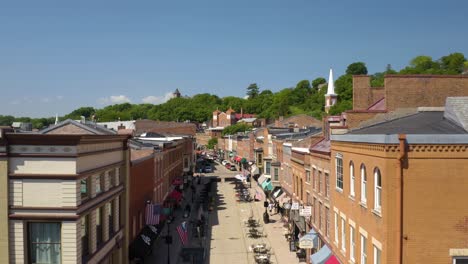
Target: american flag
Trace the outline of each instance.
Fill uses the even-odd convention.
[[[149,225],[155,225],[159,224],[161,211],[162,210],[161,205],[157,204],[147,204],[146,207],[146,224]]]
[[[181,240],[181,241],[184,246],[188,244],[188,238],[187,225],[185,221],[178,226],[177,227],[177,231]]]

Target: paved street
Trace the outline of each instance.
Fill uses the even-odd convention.
[[[279,215],[274,215],[270,216],[271,223],[263,225],[262,214],[264,212],[263,201],[247,203],[238,203],[235,194],[235,182],[228,179],[234,177],[238,172],[227,171],[222,165],[216,165],[216,170],[212,173],[206,174],[204,180],[208,182],[208,178],[218,176],[221,180],[218,184],[218,194],[216,204],[213,211],[208,214],[208,227],[205,240],[200,241],[198,238],[190,238],[190,247],[199,247],[201,243],[206,248],[206,264],[231,263],[235,264],[254,263],[254,257],[253,253],[249,251],[249,246],[258,243],[264,243],[271,247],[273,253],[271,257],[272,263],[285,264],[290,264],[299,263],[294,252],[290,252],[288,244],[283,234],[283,225]],[[180,264],[185,263],[179,253],[182,248],[179,238],[175,229],[180,222],[186,220],[182,218],[182,210],[179,209],[176,213],[176,220],[169,226],[173,237],[173,245],[171,245],[171,263],[176,263]],[[145,263],[167,263],[167,247],[162,236],[153,246],[153,254],[149,258],[145,260]],[[268,236],[255,239],[247,237],[247,229],[244,225],[244,221],[251,215],[253,215],[255,219],[259,219],[261,224],[260,229]],[[254,183],[250,190],[252,197],[255,193],[256,185]],[[185,197],[190,198],[190,191],[188,191]],[[164,236],[167,231],[166,226],[163,231]],[[196,186],[200,188],[201,184]],[[193,212],[191,216],[195,216]]]

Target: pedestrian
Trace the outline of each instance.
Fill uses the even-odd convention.
[[[269,203],[268,206],[269,212],[272,213],[273,205],[273,203]]]
[[[279,202],[275,201],[277,202],[275,202],[276,214],[278,214],[280,210]]]

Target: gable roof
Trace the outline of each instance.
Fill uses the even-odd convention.
[[[71,119],[67,119],[55,125],[52,125],[38,132],[40,134],[48,134],[53,131],[66,126],[68,125],[72,125],[77,127],[89,133],[87,133],[79,132],[79,131],[67,133],[70,134],[84,134],[105,135],[113,135],[117,134],[116,132],[108,129],[93,122],[85,122],[84,124]]]

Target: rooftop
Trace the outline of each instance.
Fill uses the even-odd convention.
[[[460,126],[444,117],[444,112],[418,112],[418,113],[382,123],[351,131],[349,134],[425,134],[468,134],[468,132]]]

